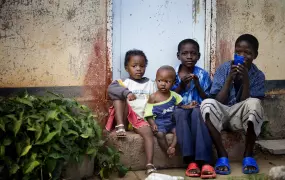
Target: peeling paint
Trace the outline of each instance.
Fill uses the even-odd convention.
[[[197,19],[199,18],[197,18],[200,12],[200,0],[192,0],[192,13],[193,23],[197,23]]]

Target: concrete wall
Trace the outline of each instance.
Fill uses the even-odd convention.
[[[20,89],[28,87],[41,91],[46,90],[56,90],[65,94],[68,92],[82,100],[93,100],[92,107],[106,113],[106,108],[102,110],[106,102],[106,88],[110,81],[111,75],[108,63],[107,48],[107,0],[0,0],[0,94],[2,95],[15,89]]]
[[[217,0],[217,63],[216,67],[223,62],[233,58],[234,46],[235,41],[238,36],[244,33],[250,33],[256,36],[260,43],[259,56],[255,62],[258,66],[265,74],[267,80],[285,80],[285,75],[284,71],[285,63],[284,59],[285,55],[285,23],[284,19],[285,15],[285,0]]]
[[[106,0],[0,0],[0,87],[27,87],[62,86],[104,85],[105,83],[107,69],[106,56],[106,18]],[[97,80],[100,73],[100,81]]]

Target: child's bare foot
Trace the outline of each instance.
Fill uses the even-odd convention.
[[[171,157],[175,156],[175,148],[170,146],[167,151],[167,153],[169,156],[169,158],[173,158]]]
[[[123,124],[118,124],[120,125],[115,126],[116,132],[118,138],[125,138],[126,136],[126,132]]]

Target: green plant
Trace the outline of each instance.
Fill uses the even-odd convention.
[[[103,156],[105,152],[97,151],[105,146],[101,136],[101,129],[94,119],[95,117],[87,107],[79,104],[75,100],[64,98],[58,95],[50,94],[48,96],[38,97],[25,93],[22,95],[9,98],[4,98],[0,99],[0,178],[15,179],[59,179],[63,165],[67,162],[75,161],[79,163],[86,154],[92,157]],[[101,164],[99,167],[104,168]]]
[[[120,177],[124,177],[128,170],[128,169],[121,164],[120,163],[120,155],[118,151],[117,151],[113,148],[106,146],[102,146],[104,147],[99,148],[98,155],[96,158],[96,162],[98,162],[98,165],[101,167],[100,170],[99,174],[101,178],[106,179],[104,178],[109,178],[110,172],[118,172],[118,176]]]

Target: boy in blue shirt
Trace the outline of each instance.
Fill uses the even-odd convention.
[[[212,142],[207,128],[202,118],[199,105],[202,101],[209,96],[211,84],[211,80],[209,74],[203,69],[195,65],[200,58],[199,45],[194,39],[185,39],[179,43],[178,47],[177,58],[182,62],[176,69],[176,82],[172,89],[182,96],[182,107],[177,107],[173,114],[176,121],[176,129],[177,139],[185,162],[189,164],[185,174],[190,177],[215,178],[216,175],[213,167],[209,165],[212,159],[211,157],[212,153]]]
[[[264,74],[252,62],[257,57],[259,44],[257,39],[253,36],[249,34],[243,34],[235,41],[235,52],[236,54],[244,57],[244,63],[236,65],[231,61],[226,62],[218,68],[214,76],[212,87],[210,93],[216,99],[207,99],[202,102],[201,107],[202,114],[214,142],[219,157],[216,164],[216,173],[226,175],[231,172],[227,153],[223,145],[220,133],[222,129],[238,130],[242,129],[246,131],[246,140],[242,171],[246,174],[251,174],[258,173],[259,169],[255,159],[253,157],[253,150],[256,138],[260,133],[264,114],[260,99],[262,99],[265,95],[265,87],[264,89],[265,78]]]

